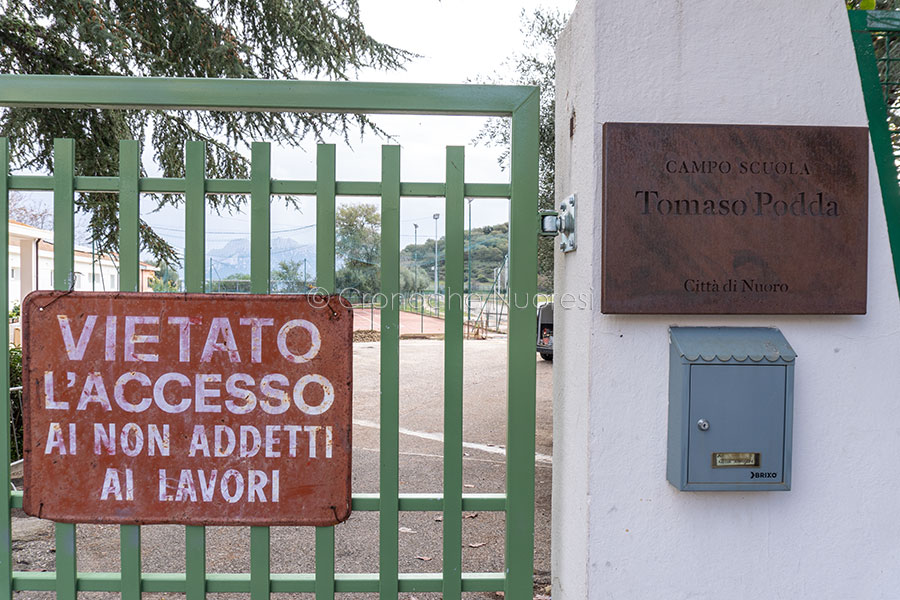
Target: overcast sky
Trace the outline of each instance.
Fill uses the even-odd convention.
[[[492,0],[360,0],[362,19],[370,34],[382,41],[421,55],[405,71],[383,72],[368,70],[358,74],[361,81],[460,83],[501,70],[504,60],[521,46],[520,13],[542,5],[571,11],[575,0],[559,0],[555,2]],[[508,182],[509,176],[497,164],[498,149],[475,146],[471,143],[484,121],[476,118],[453,117],[377,116],[377,123],[392,135],[401,147],[401,177],[403,181],[443,181],[446,145],[466,145],[466,182]],[[340,139],[326,140],[337,144],[337,176],[339,180],[380,180],[381,140],[370,134],[362,142],[351,138],[352,147],[345,146]],[[442,215],[438,221],[439,235],[443,235],[444,219],[443,199],[403,199],[401,209],[401,246],[414,242],[414,223],[419,225],[419,243],[434,235],[434,212]],[[299,148],[273,148],[272,177],[283,179],[315,179],[315,141],[305,140],[298,143]],[[208,220],[207,248],[214,248],[250,230],[246,215],[209,216]],[[273,205],[273,231],[292,229],[316,223],[313,200],[303,200],[299,211]],[[171,243],[181,247],[184,242],[182,211],[167,210],[152,214],[145,210],[143,215],[151,225],[166,227],[164,233]],[[474,200],[471,222],[475,227],[507,221],[508,206],[505,200]],[[298,242],[314,242],[314,227],[297,232]]]

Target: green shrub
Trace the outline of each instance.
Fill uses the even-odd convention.
[[[10,420],[10,460],[15,461],[22,458],[23,440],[22,397],[22,391],[9,392]],[[22,386],[22,351],[20,347],[10,346],[9,351],[9,374],[10,388]]]

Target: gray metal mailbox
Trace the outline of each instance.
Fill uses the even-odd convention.
[[[681,491],[758,491],[790,489],[794,364],[797,355],[777,328],[671,327],[670,332],[670,360],[667,480]]]

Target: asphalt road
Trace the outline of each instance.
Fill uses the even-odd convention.
[[[400,492],[440,493],[442,484],[443,342],[432,340],[402,340],[400,348]],[[503,492],[505,471],[506,371],[506,338],[465,341],[464,410],[464,492]],[[354,344],[353,492],[377,492],[379,455],[379,347],[377,343]],[[552,365],[537,358],[536,501],[535,568],[537,591],[549,584],[552,403]],[[442,543],[440,513],[400,513],[400,572],[440,572]],[[504,520],[502,513],[465,513],[463,521],[463,570],[467,572],[498,572],[503,570]],[[336,527],[336,568],[338,572],[378,572],[378,512],[354,512],[348,521]],[[13,517],[14,570],[53,570],[53,524],[19,514]],[[178,572],[184,569],[184,528],[180,526],[146,526],[142,528],[142,559],[144,572]],[[207,537],[207,571],[212,572],[249,572],[249,535],[246,527],[209,527]],[[272,527],[272,572],[314,572],[314,533],[311,528]],[[116,526],[82,525],[78,527],[79,571],[117,571],[119,567],[119,534]],[[80,599],[118,598],[118,593],[80,593]],[[20,592],[16,598],[54,598],[52,593]],[[440,594],[400,594],[404,599],[440,598]],[[368,599],[378,597],[373,594],[338,594],[338,598]],[[246,597],[238,594],[209,594],[212,600]],[[498,598],[492,593],[470,593],[465,598]],[[174,598],[179,594],[145,594],[143,598]],[[278,598],[311,598],[311,595],[277,595]]]

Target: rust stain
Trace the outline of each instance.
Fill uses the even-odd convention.
[[[23,306],[23,357],[25,452],[25,513],[62,522],[139,524],[162,523],[225,525],[333,525],[349,517],[351,500],[352,309],[340,296],[290,295],[274,296],[64,292],[30,293]]]

